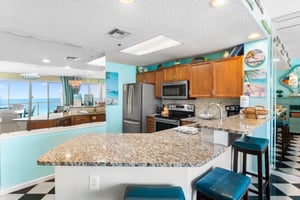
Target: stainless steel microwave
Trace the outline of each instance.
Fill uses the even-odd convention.
[[[182,81],[168,82],[163,82],[161,85],[162,99],[188,99],[189,95],[189,92],[188,81],[186,80]]]

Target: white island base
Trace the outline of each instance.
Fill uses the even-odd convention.
[[[130,184],[158,184],[177,185],[182,187],[185,194],[186,200],[195,200],[196,198],[195,191],[192,190],[192,184],[194,180],[213,166],[218,166],[229,169],[231,168],[231,148],[229,147],[227,151],[210,161],[200,167],[125,167],[119,166],[121,167],[83,166],[55,166],[55,196],[56,200],[81,200],[85,199],[92,200],[122,200],[126,186]],[[100,182],[100,187],[96,190],[90,190],[90,176],[99,176]]]

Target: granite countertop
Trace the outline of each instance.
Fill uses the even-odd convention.
[[[153,133],[142,133],[96,134],[86,134],[72,139],[52,149],[48,152],[40,157],[37,162],[40,165],[67,166],[109,166],[168,167],[198,167],[203,165],[221,154],[229,148],[221,144],[214,144],[214,130],[222,130],[226,132],[242,134],[247,133],[259,126],[268,121],[268,119],[253,120],[247,119],[241,121],[238,115],[233,117],[225,118],[221,121],[217,120],[200,120],[197,118],[192,118],[184,119],[194,123],[188,126],[199,127],[200,132],[193,134],[187,134],[178,132],[174,129],[170,129]]]
[[[198,127],[201,128],[210,128],[210,129],[226,131],[228,132],[242,134],[247,134],[251,132],[251,131],[265,123],[270,120],[270,116],[265,119],[241,119],[239,115],[234,115],[229,117],[225,117],[221,120],[219,119],[215,119],[209,120],[201,119],[198,117],[193,117],[182,119],[182,121],[186,121],[194,123],[197,123]]]
[[[86,134],[72,139],[56,147],[40,157],[37,161],[39,165],[77,166],[137,166],[141,167],[145,166],[150,167],[190,167],[201,166],[227,150],[228,147],[210,142],[211,137],[201,132],[193,135],[176,132],[174,129],[171,129],[150,134],[143,133],[139,134],[135,133],[117,134]]]

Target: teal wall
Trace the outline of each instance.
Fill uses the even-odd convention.
[[[1,152],[1,189],[9,187],[29,181],[54,173],[54,168],[50,166],[41,166],[37,165],[37,159],[42,155],[52,148],[65,141],[81,134],[88,133],[102,133],[106,132],[104,124],[103,126],[97,126],[89,127],[78,129],[71,128],[71,130],[67,130],[47,133],[36,134],[19,136],[7,138],[1,138],[1,146],[0,144]]]
[[[281,77],[287,75],[289,73],[290,69],[293,70],[293,68],[300,65],[300,58],[294,58],[296,59],[291,59],[291,66],[289,70],[277,70],[276,75],[276,89],[278,90],[282,90],[283,92],[283,97],[289,97],[292,93],[292,91],[288,89],[281,84],[280,85],[279,79],[280,81]],[[300,77],[298,78],[299,80],[297,81],[300,81]],[[299,85],[298,87],[298,93],[299,91]]]
[[[293,93],[285,87],[280,84],[279,81],[281,77],[287,74],[289,70],[277,70],[276,73],[276,90],[281,90],[283,91],[282,95],[284,96],[282,97],[288,97]]]
[[[291,59],[291,66],[298,65],[300,65],[300,58],[293,58],[295,59]]]
[[[122,85],[125,83],[130,83],[135,82],[136,76],[136,69],[134,66],[112,63],[107,63],[106,71],[113,72],[117,72],[119,75],[119,105],[108,105],[106,108],[106,124],[77,129],[71,128],[68,130],[32,135],[19,136],[8,138],[1,138],[0,143],[0,190],[11,187],[45,176],[49,175],[54,173],[54,168],[50,166],[39,166],[36,162],[38,158],[52,148],[65,141],[72,138],[85,133],[118,133],[122,132]]]
[[[119,104],[117,105],[107,105],[106,110],[107,128],[107,132],[112,133],[117,133],[122,132],[122,106],[123,88],[123,84],[128,83],[135,83],[136,81],[136,70],[135,66],[133,66],[121,64],[112,63],[108,62],[107,64],[106,62],[106,71],[111,72],[118,72],[119,74],[119,98],[118,100]]]
[[[222,59],[222,57],[225,51],[222,51],[218,52],[209,54],[201,55],[201,57],[204,57],[208,59],[209,60],[215,60]],[[191,58],[189,58],[179,59],[180,63],[183,64],[187,64],[191,63],[191,62],[193,58],[192,56]],[[162,64],[163,67],[170,67],[175,65],[176,60],[172,60],[174,61],[171,61],[163,63]],[[156,70],[159,64],[153,64],[155,65],[146,66],[149,71],[151,71]],[[226,50],[230,52],[232,50],[230,49],[228,50]],[[196,57],[198,57],[197,55]]]

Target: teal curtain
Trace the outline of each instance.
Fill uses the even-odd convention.
[[[61,79],[63,91],[63,99],[64,105],[73,105],[74,103],[74,94],[78,94],[79,93],[80,87],[78,88],[72,88],[69,84],[69,80],[74,80],[75,78],[76,77],[72,77],[62,76]]]

